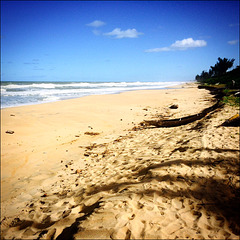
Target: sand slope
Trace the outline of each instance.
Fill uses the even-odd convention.
[[[218,127],[222,122],[236,113],[236,109],[227,106],[215,111],[203,119],[187,125],[171,128],[151,128],[134,131],[130,129],[121,135],[109,135],[109,139],[92,136],[94,140],[90,144],[83,146],[77,146],[83,151],[78,153],[78,157],[73,157],[66,162],[59,162],[59,168],[49,176],[49,172],[38,172],[18,183],[22,193],[15,197],[7,200],[8,206],[4,205],[5,213],[2,217],[1,228],[3,239],[21,238],[26,239],[159,239],[189,238],[202,239],[238,239],[240,234],[239,203],[239,129],[232,127]],[[148,111],[156,114],[156,108],[148,107]],[[160,109],[158,115],[167,113]],[[175,112],[174,116],[179,116],[181,112]]]

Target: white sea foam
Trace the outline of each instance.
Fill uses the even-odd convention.
[[[17,106],[47,102],[51,102],[66,99],[76,98],[85,96],[90,95],[113,94],[122,92],[127,91],[136,90],[159,89],[168,87],[180,84],[182,82],[136,82],[13,82],[3,82],[1,88],[1,108]]]
[[[48,83],[46,84],[42,83],[40,84],[34,84],[30,85],[30,87],[35,88],[55,88],[56,84]]]
[[[48,96],[50,97],[43,98],[43,102],[51,102],[60,100],[60,97]]]

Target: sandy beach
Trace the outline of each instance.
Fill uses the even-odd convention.
[[[177,239],[240,239],[239,197],[239,127],[220,127],[225,120],[239,112],[237,108],[226,105],[212,112],[202,119],[182,126],[166,128],[147,128],[139,129],[139,125],[143,120],[179,118],[198,113],[214,104],[215,100],[208,90],[197,88],[197,84],[190,83],[174,88],[158,90],[147,90],[127,92],[111,95],[96,95],[50,103],[1,109],[1,239]],[[179,107],[173,110],[169,107],[176,103]]]

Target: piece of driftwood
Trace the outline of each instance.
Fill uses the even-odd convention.
[[[173,104],[168,108],[173,109],[177,109],[178,108],[178,104]]]
[[[101,133],[95,132],[86,132],[83,134],[92,136],[96,135],[99,135]]]
[[[219,126],[231,126],[235,127],[236,126],[240,126],[240,118],[239,114],[237,114],[232,117],[228,119],[222,124]]]
[[[188,124],[197,120],[199,120],[204,117],[209,113],[221,106],[220,101],[219,101],[210,107],[205,109],[199,113],[185,117],[175,119],[161,120],[146,120],[141,123],[139,123],[143,126],[147,126],[164,127],[174,127]]]
[[[224,94],[223,90],[227,89],[224,87],[208,86],[201,85],[197,87],[200,89],[204,89],[209,90],[212,95],[214,95],[214,98],[219,100],[222,99],[225,94]]]
[[[4,133],[10,134],[14,134],[14,131],[10,130],[8,130]]]

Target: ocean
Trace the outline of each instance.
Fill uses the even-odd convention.
[[[82,97],[90,95],[115,94],[127,91],[138,90],[161,89],[170,87],[176,85],[184,83],[182,82],[38,82],[22,82],[18,81],[12,82],[5,81],[1,83],[1,108],[3,108],[19,106],[44,103],[57,101],[62,100]]]

